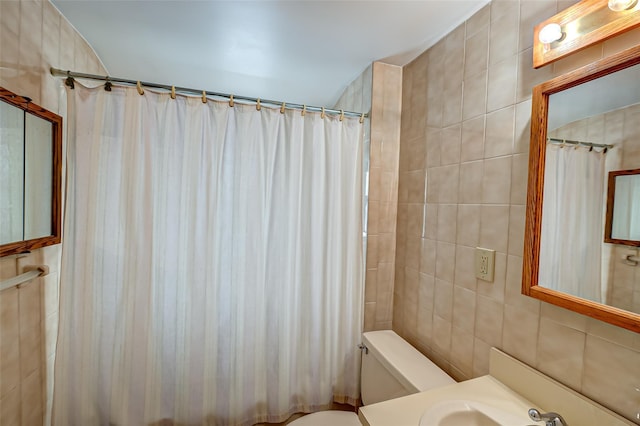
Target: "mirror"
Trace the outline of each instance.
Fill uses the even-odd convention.
[[[60,239],[61,219],[60,208],[62,137],[62,121],[61,117],[34,104],[28,98],[19,96],[5,89],[0,87],[0,256],[4,256],[59,243]]]
[[[640,201],[635,179],[640,178],[640,104],[640,45],[536,86],[533,91],[527,208],[522,290],[524,294],[640,333],[640,271],[637,244],[626,244],[619,241],[632,241],[640,222],[635,215]],[[609,184],[609,172],[614,172],[613,183]]]
[[[633,170],[622,170],[609,172],[608,182],[607,203],[605,233],[605,242],[640,247],[640,168]]]

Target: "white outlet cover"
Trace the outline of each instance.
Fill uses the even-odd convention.
[[[486,248],[476,247],[475,254],[475,272],[476,278],[489,282],[493,282],[494,278],[495,260],[495,250],[488,249]]]

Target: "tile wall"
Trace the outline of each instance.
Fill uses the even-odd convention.
[[[368,205],[368,225],[365,294],[364,331],[391,329],[395,262],[398,175],[402,73],[402,67],[375,62],[345,90],[336,107],[366,112],[370,110],[370,162]]]
[[[0,425],[37,425],[48,424],[53,391],[53,367],[58,319],[58,277],[61,249],[59,245],[37,250],[25,256],[10,256],[0,259],[0,279],[6,279],[23,272],[26,266],[44,264],[50,266],[50,274],[17,288],[8,289],[0,293]],[[54,67],[89,73],[106,74],[104,68],[96,55],[86,42],[49,1],[23,1],[0,1],[0,86],[20,95],[31,97],[35,103],[66,118],[66,103],[62,81],[49,75],[49,67]]]
[[[626,330],[520,295],[523,248],[532,86],[640,42],[640,33],[637,29],[535,71],[532,67],[533,26],[576,2],[572,1],[540,0],[494,0],[403,69],[400,169],[393,318],[393,329],[419,348],[459,381],[488,373],[489,347],[495,346],[634,421],[640,423],[640,335]],[[492,283],[476,280],[474,273],[474,248],[480,246],[496,250],[495,278]]]

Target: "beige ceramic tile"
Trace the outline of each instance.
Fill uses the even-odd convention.
[[[517,96],[515,101],[521,102],[531,98],[532,96],[532,91],[535,86],[553,78],[554,76],[552,65],[548,65],[534,70],[532,63],[532,49],[528,49],[520,53],[518,57],[519,64],[518,71]]]
[[[462,114],[462,92],[463,86],[461,80],[459,84],[452,85],[448,88],[445,88],[444,93],[442,125],[446,127],[461,122]]]
[[[452,322],[453,302],[453,284],[449,282],[436,278],[435,281],[435,289],[434,296],[435,300],[434,305],[434,313],[443,319],[449,322]]]
[[[436,255],[436,240],[424,238],[422,240],[421,252],[420,265],[420,272],[432,275],[435,275]]]
[[[522,205],[526,204],[527,189],[528,181],[528,164],[529,158],[528,154],[517,154],[512,157],[511,180],[511,188],[510,201],[512,205]]]
[[[433,334],[433,314],[432,310],[419,308],[418,312],[417,325],[417,332],[418,340],[421,345],[426,345],[431,341]]]
[[[478,204],[482,202],[482,189],[484,166],[484,161],[473,161],[460,164],[460,175],[459,202],[465,204]]]
[[[502,342],[503,312],[503,303],[487,297],[478,294],[476,302],[475,336],[491,346],[500,347]]]
[[[518,359],[531,366],[536,365],[536,359],[538,340],[539,315],[513,305],[505,304],[504,309],[503,340],[502,345],[503,350]]]
[[[417,272],[420,267],[420,263],[422,239],[418,236],[409,235],[406,242],[405,261],[405,267],[413,269]]]
[[[410,172],[407,174],[408,180],[408,194],[407,201],[410,203],[423,203],[425,198],[425,170],[416,170]]]
[[[477,74],[480,71],[487,70],[489,34],[489,26],[484,26],[466,40],[464,53],[465,57],[464,64],[464,79],[467,80],[469,76]]]
[[[457,225],[456,242],[458,245],[462,245],[470,247],[475,247],[478,245],[480,224],[480,205],[474,204],[461,204],[458,206],[457,217]]]
[[[539,300],[522,294],[522,274],[523,264],[522,257],[510,255],[507,258],[507,267],[505,291],[505,302],[518,308],[518,309],[527,310],[535,315],[539,315],[541,302]]]
[[[471,290],[456,285],[454,286],[453,303],[453,326],[469,333],[473,333],[475,328],[475,320],[476,298],[475,293]],[[473,341],[473,338],[469,340]]]
[[[531,112],[531,99],[527,100],[516,104],[515,115],[515,128],[514,149],[514,153],[529,153],[530,140],[531,136],[530,134]]]
[[[425,168],[426,150],[426,145],[424,139],[424,131],[422,135],[415,139],[409,140],[406,145],[408,158],[408,170],[411,171],[417,170],[421,170]]]
[[[385,262],[389,263],[394,261],[396,257],[395,244],[395,233],[384,233],[382,234],[378,234],[379,245],[378,256],[378,262]]]
[[[462,114],[463,120],[467,120],[471,118],[478,117],[486,112],[487,96],[487,79],[488,73],[486,69],[483,69],[467,77],[464,82],[463,95],[463,110]]]
[[[612,343],[632,349],[636,351],[640,351],[640,333],[636,333],[601,321],[593,318],[588,318],[587,331],[588,335],[594,336],[608,341]]]
[[[483,115],[479,117],[462,122],[461,141],[461,161],[464,162],[475,160],[484,159],[485,118],[485,116]]]
[[[366,271],[365,286],[365,303],[376,302],[377,298],[377,273],[378,273],[377,269],[369,269]]]
[[[603,44],[596,44],[578,52],[576,52],[560,60],[553,63],[553,72],[555,76],[558,76],[572,71],[576,69],[589,64],[602,58],[603,56]]]
[[[437,240],[443,242],[456,243],[456,238],[457,214],[458,205],[454,204],[440,204],[438,208],[438,223]]]
[[[640,27],[635,29],[627,32],[612,38],[604,42],[603,47],[603,57],[607,57],[626,49],[637,45],[640,38]]]
[[[367,238],[366,269],[376,269],[378,261],[378,235],[368,235]],[[46,290],[45,292],[45,301],[46,299]]]
[[[541,317],[553,321],[566,327],[574,329],[583,332],[587,331],[588,317],[560,307],[546,303],[542,303],[541,308]]]
[[[525,216],[525,206],[521,205],[512,205],[510,209],[509,230],[508,253],[514,255],[519,256],[523,256],[524,238]]]
[[[640,392],[638,388],[640,381],[640,351],[634,351],[593,336],[587,336],[584,354],[584,374],[582,382],[582,393],[602,403],[609,408],[630,419],[637,419],[640,412]]]
[[[436,272],[435,277],[446,281],[452,284],[454,280],[455,260],[455,244],[443,242],[437,242],[436,267]]]
[[[442,135],[442,131],[440,128],[428,127],[426,131],[426,167],[432,167],[441,165],[441,155]]]
[[[466,37],[467,39],[473,36],[479,31],[481,31],[488,27],[490,20],[491,8],[490,4],[487,4],[466,21]]]
[[[442,130],[441,160],[441,165],[446,165],[455,164],[460,162],[461,134],[461,124],[456,124],[458,125],[451,126]]]
[[[23,379],[32,374],[35,370],[39,368],[43,359],[42,336],[42,311],[41,300],[42,296],[41,291],[42,285],[41,278],[32,281],[22,286],[19,290],[19,302],[20,316],[19,314],[20,334],[21,374]]]
[[[535,368],[539,370],[573,389],[580,389],[581,385],[583,371],[583,359],[585,340],[585,333],[547,319],[543,316],[540,320],[537,350],[537,356]]]
[[[15,388],[12,392],[8,393],[4,398],[0,399],[0,424],[5,425],[21,425],[21,419],[22,409],[21,404],[21,394],[19,388]]]
[[[475,275],[474,263],[475,261],[475,247],[468,247],[460,245],[456,245],[456,266],[454,280],[455,285],[471,290],[475,291],[477,286],[477,281]]]
[[[481,211],[480,246],[498,251],[506,254],[508,243],[508,233],[509,209],[509,205],[482,205]]]
[[[437,237],[437,220],[438,206],[437,204],[427,203],[424,210],[424,237],[435,240]]]
[[[452,327],[451,348],[451,365],[462,372],[464,376],[469,377],[473,374],[473,348],[474,338],[473,334],[465,330],[456,327]]]
[[[515,117],[515,106],[510,106],[487,114],[486,121],[486,127],[484,151],[484,158],[489,158],[511,154],[513,151],[513,141]]]
[[[438,167],[437,169],[440,174],[437,187],[436,188],[437,194],[436,196],[439,203],[458,203],[458,197],[459,171],[459,165],[455,165]]]
[[[518,29],[517,17],[510,20],[506,19],[492,23],[489,35],[489,63],[493,65],[517,54],[518,40],[516,37],[508,36],[508,34],[515,34]]]
[[[19,323],[19,308],[18,289],[14,287],[10,289],[5,290],[0,293],[0,378],[0,400],[6,397],[15,389],[19,386],[20,380]]]
[[[366,302],[365,305],[364,320],[363,331],[371,331],[374,329],[376,313],[376,302]]]
[[[418,203],[407,204],[407,226],[406,231],[407,237],[416,237],[420,238],[423,234],[424,212],[424,204]]]
[[[487,101],[487,112],[494,111],[511,105],[515,103],[516,95],[517,71],[517,62],[518,56],[514,55],[489,66],[488,78]]]
[[[510,200],[511,168],[511,164],[512,160],[511,156],[502,156],[504,157],[491,158],[484,161],[483,177],[482,182],[482,202],[485,204],[508,204]]]
[[[418,306],[419,310],[425,310],[432,311],[434,310],[435,294],[435,278],[431,275],[420,273],[419,278],[418,301]]]
[[[24,379],[21,386],[22,410],[22,425],[41,425],[43,421],[43,403],[42,398],[43,394],[42,389],[43,384],[41,374],[41,370],[36,370],[28,377]]]
[[[446,360],[450,359],[451,337],[452,333],[451,332],[452,326],[451,322],[444,319],[439,316],[434,314],[433,319],[433,340],[432,342],[434,350],[436,351]]]
[[[479,377],[484,375],[489,374],[489,357],[491,346],[476,336],[474,342],[473,374],[473,377]]]

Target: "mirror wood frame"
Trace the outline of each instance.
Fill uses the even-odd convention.
[[[632,169],[630,170],[618,170],[609,172],[608,177],[605,224],[604,242],[608,243],[639,247],[640,247],[640,241],[634,240],[628,240],[612,238],[615,197],[616,178],[619,176],[627,176],[640,175],[640,169]]]
[[[526,217],[523,260],[522,293],[549,303],[640,333],[640,314],[602,304],[547,288],[538,285],[543,193],[549,98],[553,94],[640,63],[640,45],[597,61],[534,87],[532,99],[531,134]]]
[[[0,257],[27,252],[31,250],[61,243],[61,216],[62,153],[62,117],[37,105],[27,98],[18,95],[0,86],[0,99],[5,102],[24,111],[51,123],[52,127],[52,184],[51,235],[27,240],[17,241],[0,245]]]

